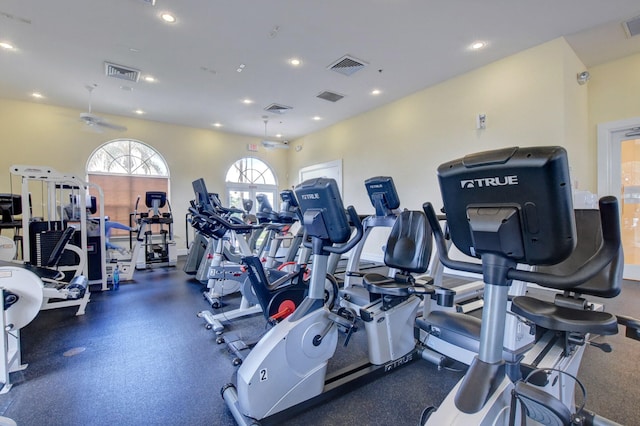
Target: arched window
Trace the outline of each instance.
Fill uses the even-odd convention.
[[[276,176],[272,169],[265,163],[259,159],[251,157],[246,157],[235,162],[228,170],[226,176],[227,193],[229,205],[243,209],[243,200],[251,200],[254,205],[251,212],[256,212],[256,194],[265,194],[272,207],[277,210],[277,183]]]
[[[160,153],[150,146],[140,141],[128,139],[116,139],[108,142],[100,146],[92,153],[87,162],[87,171],[88,181],[100,185],[104,192],[105,208],[105,213],[111,219],[122,223],[129,224],[130,214],[134,210],[137,197],[141,197],[140,203],[144,203],[144,196],[147,191],[162,191],[168,194],[169,184],[169,170],[166,162]],[[140,204],[139,208],[145,210],[144,204]]]

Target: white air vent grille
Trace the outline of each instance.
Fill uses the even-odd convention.
[[[623,23],[623,26],[627,35],[627,37],[632,37],[640,34],[640,16],[639,16]]]
[[[317,95],[318,98],[326,100],[332,102],[336,102],[344,98],[346,96],[333,92],[328,91],[324,91]]]
[[[275,103],[273,103],[264,108],[265,112],[266,111],[277,114],[283,114],[287,112],[292,109],[292,107],[279,104]]]
[[[113,64],[114,63],[105,62],[105,73],[108,77],[112,77],[134,82],[138,82],[140,75],[140,71],[136,69],[119,65]]]
[[[344,75],[349,76],[369,65],[365,62],[348,55],[344,56],[327,67],[329,69]]]

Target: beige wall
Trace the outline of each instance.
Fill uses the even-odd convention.
[[[261,148],[259,153],[250,153],[245,149],[248,143],[258,143],[260,139],[235,135],[209,130],[197,129],[123,117],[103,115],[111,121],[129,127],[126,132],[106,131],[102,133],[89,132],[77,118],[82,111],[34,103],[0,99],[0,138],[2,145],[0,160],[0,177],[0,192],[10,192],[9,166],[13,164],[48,166],[62,172],[84,177],[87,159],[94,150],[107,141],[118,138],[132,138],[149,144],[161,153],[169,165],[171,176],[170,196],[175,218],[174,232],[177,239],[178,248],[184,248],[185,225],[184,220],[189,200],[193,199],[192,180],[201,177],[205,178],[209,191],[225,193],[224,182],[227,169],[238,159],[250,155],[261,159],[276,170],[280,186],[286,187],[287,157],[281,150],[267,151]],[[12,180],[14,193],[20,193],[20,180],[16,176]]]
[[[595,163],[595,149],[585,150],[587,139],[587,87],[577,85],[576,74],[586,69],[564,39],[556,39],[447,81],[295,141],[293,145],[301,145],[303,150],[289,152],[290,184],[296,184],[298,169],[314,164],[339,159],[343,159],[343,196],[346,204],[353,204],[360,214],[371,214],[373,210],[363,185],[365,179],[378,175],[392,175],[404,208],[419,209],[425,201],[431,201],[438,210],[442,206],[436,176],[438,164],[475,152],[510,146],[561,145],[568,149],[572,174],[583,180]],[[364,257],[380,260],[387,235],[381,232],[377,238],[371,238],[364,250]],[[476,117],[479,112],[487,114],[487,129],[476,131]]]
[[[574,77],[585,68],[564,39],[556,39],[442,83],[292,142],[303,147],[300,151],[261,151],[256,155],[276,169],[281,189],[297,182],[298,170],[302,167],[339,159],[343,160],[344,192],[345,203],[354,205],[363,214],[373,212],[362,183],[366,178],[377,175],[393,175],[404,207],[419,208],[423,202],[429,200],[439,207],[440,199],[435,173],[438,165],[445,161],[473,152],[514,145],[528,146],[557,144],[568,148],[573,179],[581,189],[596,191],[596,124],[640,116],[640,81],[637,77],[640,66],[640,54],[589,69],[592,77],[587,85],[579,86]],[[176,213],[176,234],[184,235],[183,216],[188,200],[192,198],[191,180],[204,176],[212,191],[224,192],[224,173],[235,160],[248,154],[245,148],[247,143],[257,143],[259,139],[121,117],[107,117],[130,128],[126,133],[107,132],[99,134],[84,131],[77,118],[80,111],[34,103],[0,100],[0,134],[3,154],[0,158],[0,170],[7,170],[10,164],[48,165],[62,171],[83,175],[88,155],[101,144],[116,137],[128,137],[140,140],[159,150],[168,162],[172,175],[171,197]],[[475,130],[475,116],[479,113],[487,113],[487,130]],[[8,171],[5,179],[0,179],[0,192],[9,191]]]
[[[599,123],[621,120],[640,116],[640,54],[635,54],[621,59],[593,67],[589,70],[591,78],[588,84],[589,92],[589,131],[590,137],[595,137],[596,130],[595,126]]]
[[[595,145],[590,145],[588,137],[588,93],[589,85],[577,85],[577,74],[587,69],[569,46],[565,45],[563,57],[563,83],[564,94],[563,101],[564,141],[559,144],[568,149],[572,181],[574,188],[596,192],[595,184],[596,180],[594,172],[597,162]]]
[[[597,145],[597,125],[612,122],[630,119],[640,122],[640,54],[636,54],[621,59],[593,67],[589,70],[591,78],[588,84],[589,101],[588,106],[589,115],[588,132],[589,148],[595,152]],[[594,193],[596,188],[597,171],[594,165],[591,178],[591,183]]]
[[[404,208],[419,208],[427,199],[439,207],[441,203],[436,178],[436,167],[443,162],[474,152],[508,146],[561,145],[568,149],[572,168],[581,176],[588,172],[587,162],[595,162],[594,155],[584,154],[587,123],[587,87],[577,85],[575,75],[585,68],[564,39],[556,39],[424,90],[375,110],[366,113],[295,141],[293,145],[301,145],[303,150],[289,152],[290,183],[295,185],[300,167],[343,158],[344,201],[357,207],[360,213],[371,213],[373,209],[367,198],[363,183],[366,178],[378,175],[393,176]],[[487,130],[475,130],[475,118],[478,113],[487,113]]]

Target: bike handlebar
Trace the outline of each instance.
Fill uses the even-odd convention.
[[[350,219],[356,229],[356,234],[345,244],[340,246],[322,245],[322,250],[329,253],[344,254],[353,248],[361,239],[363,235],[363,227],[359,217],[354,207],[348,205],[347,209]],[[305,229],[303,245],[308,248],[313,248],[315,243],[306,241],[307,237],[307,233]]]
[[[345,245],[339,246],[329,246],[324,248],[324,250],[330,253],[343,254],[347,252],[353,248],[361,239],[363,235],[363,227],[359,217],[354,207],[352,206],[348,206],[347,211],[350,217],[351,222],[353,223],[356,229],[356,235],[348,241]]]

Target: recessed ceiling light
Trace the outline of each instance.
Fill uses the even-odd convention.
[[[241,63],[237,69],[237,72],[240,73],[243,71],[246,66],[244,63]]]
[[[7,50],[11,50],[15,49],[15,47],[9,43],[5,42],[0,42],[0,47]]]
[[[372,95],[378,95],[382,92],[378,89],[373,89],[371,92]]]
[[[252,104],[254,101],[250,99],[244,99],[242,102],[245,104]]]
[[[138,109],[133,112],[139,115],[142,115],[146,113],[143,110],[139,109]]]
[[[289,60],[289,63],[294,66],[298,66],[301,65],[301,60],[297,58],[293,58]]]
[[[212,124],[214,127],[222,127],[222,124],[218,122],[216,122]]]
[[[483,48],[486,47],[487,43],[482,41],[476,41],[470,45],[470,48],[473,50],[478,50]]]
[[[171,14],[167,12],[165,12],[160,15],[160,16],[162,20],[168,23],[174,23],[176,22],[176,18]]]
[[[40,99],[44,97],[41,93],[37,92],[34,92],[30,95],[33,97],[37,99]]]
[[[318,116],[314,116],[313,119],[313,120],[318,121],[322,119],[322,118]]]
[[[156,80],[153,76],[149,75],[148,75],[144,77],[144,80],[148,82],[156,82]]]
[[[280,138],[282,137],[282,134],[279,133],[275,135],[275,137]]]
[[[120,88],[121,90],[130,92],[133,91],[133,88],[129,86],[123,85],[124,86],[120,86]]]

